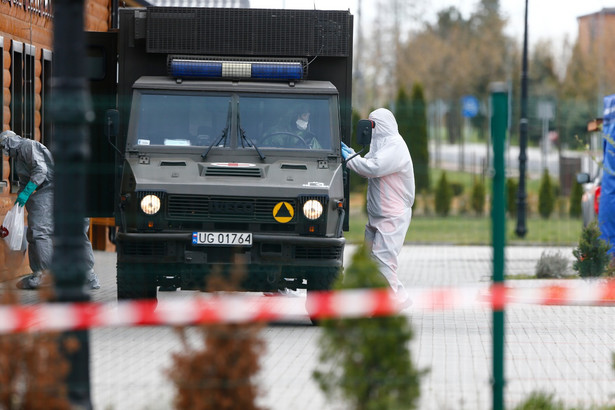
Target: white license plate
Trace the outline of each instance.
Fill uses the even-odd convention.
[[[193,232],[192,241],[193,245],[230,246],[252,246],[252,233],[243,233],[221,232]]]

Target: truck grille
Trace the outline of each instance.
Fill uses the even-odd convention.
[[[135,256],[158,256],[160,257],[166,255],[166,244],[163,242],[125,242],[122,248],[124,255]]]
[[[290,203],[293,208],[296,209],[296,200],[292,199],[276,199],[266,198],[266,199],[238,197],[216,197],[181,195],[169,195],[167,217],[171,220],[184,220],[188,221],[207,220],[251,221],[258,222],[269,222],[274,223],[273,212],[274,207],[280,202],[284,201]]]
[[[209,177],[219,176],[226,177],[224,176],[235,177],[252,177],[259,178],[262,176],[260,168],[246,167],[222,167],[208,166],[204,172],[204,176],[211,176]]]
[[[341,247],[313,247],[297,246],[295,249],[295,259],[329,259],[331,260],[340,258],[343,251]]]

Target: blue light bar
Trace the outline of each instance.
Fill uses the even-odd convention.
[[[181,78],[227,78],[234,79],[245,78],[279,80],[302,80],[305,69],[300,61],[242,61],[240,60],[218,61],[206,59],[190,58],[182,57],[184,58],[171,58],[169,65],[169,73],[172,77]]]
[[[303,73],[303,68],[300,63],[292,63],[288,62],[282,63],[272,63],[252,63],[251,78],[272,79],[298,80],[302,79]]]
[[[172,77],[189,78],[222,78],[222,62],[216,62],[200,60],[179,60],[173,59],[170,63],[170,73]]]

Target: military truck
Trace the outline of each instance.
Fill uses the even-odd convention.
[[[350,142],[353,15],[346,11],[191,8],[154,7],[119,10],[119,30],[108,33],[88,33],[89,67],[97,119],[92,125],[93,154],[115,157],[110,166],[104,159],[93,160],[92,207],[99,207],[93,214],[103,216],[112,211],[116,226],[118,299],[156,298],[158,288],[206,289],[208,276],[215,272],[226,274],[240,265],[245,273],[237,290],[274,292],[280,289],[304,288],[308,291],[329,289],[342,267],[345,242],[343,231],[348,230],[348,175],[341,156],[340,141]],[[297,115],[310,118],[297,126]]]

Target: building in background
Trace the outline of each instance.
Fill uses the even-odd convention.
[[[601,117],[602,103],[602,99],[607,95],[615,93],[615,55],[612,50],[615,50],[615,8],[604,8],[599,11],[578,17],[578,38],[577,43],[581,57],[586,61],[588,69],[595,69],[595,77],[597,93],[596,98],[596,105],[599,111],[595,114]]]

